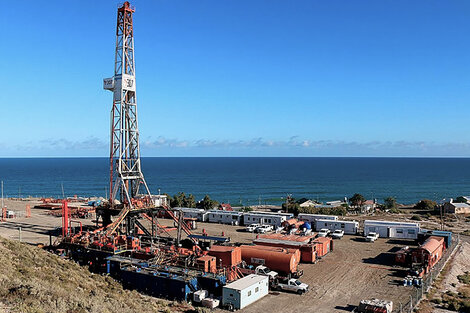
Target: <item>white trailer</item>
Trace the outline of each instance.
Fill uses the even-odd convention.
[[[214,210],[209,210],[207,216],[207,220],[208,222],[219,223],[235,225],[240,225],[242,220],[243,212],[234,211]]]
[[[418,238],[418,234],[420,230],[420,226],[419,223],[411,222],[401,222],[387,221],[369,220],[365,220],[364,223],[364,235],[367,236],[371,232],[378,233],[380,238],[395,238],[416,239]]]
[[[226,308],[234,310],[242,309],[267,295],[269,291],[269,280],[268,276],[251,274],[224,286],[222,290],[222,305]]]
[[[345,235],[346,234],[353,235],[358,233],[359,227],[359,222],[355,221],[335,220],[334,220],[319,219],[315,221],[315,229],[318,230],[323,229],[327,229],[331,231],[332,232],[338,229],[343,230]]]
[[[178,211],[179,210],[183,212],[183,216],[185,217],[192,218],[197,218],[198,221],[205,222],[207,219],[208,212],[203,209],[191,208],[186,208],[178,207],[173,209],[176,211]]]
[[[338,220],[338,216],[328,215],[315,214],[299,213],[297,218],[298,218],[299,221],[309,222],[312,226],[313,227],[315,227],[315,224],[316,220],[331,220],[335,221]],[[320,229],[316,229],[314,230],[318,230]]]
[[[288,219],[293,218],[293,214],[289,213],[264,212],[258,211],[248,212],[243,214],[243,219],[244,225],[249,225],[254,223],[264,225],[271,225],[275,227],[279,227],[282,223]]]

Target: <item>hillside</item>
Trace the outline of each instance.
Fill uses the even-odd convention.
[[[69,313],[98,312],[177,312],[192,310],[190,306],[145,296],[134,291],[124,290],[120,284],[109,277],[93,274],[85,268],[79,266],[75,263],[67,260],[63,260],[57,256],[39,248],[0,237],[0,312],[65,312]]]

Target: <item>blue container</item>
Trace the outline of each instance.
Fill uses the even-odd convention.
[[[448,231],[444,231],[435,230],[431,231],[431,233],[433,236],[437,236],[444,237],[445,239],[446,244],[446,248],[449,248],[452,244],[452,232]]]
[[[304,222],[304,223],[301,227],[308,230],[312,229],[311,224],[308,222]]]
[[[132,270],[129,268],[123,268],[120,273],[120,279],[123,285],[127,288],[134,289],[138,291],[152,296],[182,301],[190,301],[190,296],[193,291],[200,289],[196,278],[186,278],[176,275],[171,276],[163,275],[158,275],[161,273],[150,271],[151,272],[143,271],[137,272]]]

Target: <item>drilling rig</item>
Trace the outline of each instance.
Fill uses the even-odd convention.
[[[141,166],[139,139],[134,50],[133,21],[134,8],[126,1],[122,6],[118,8],[116,31],[116,40],[114,70],[114,77],[103,79],[103,89],[113,92],[113,102],[111,111],[110,144],[110,169],[109,188],[110,192],[109,207],[100,211],[107,234],[112,234],[117,228],[125,223],[125,230],[127,234],[132,234],[136,221],[134,211],[145,209],[150,209],[156,205],[161,206],[166,206],[166,196],[152,196],[144,177]],[[111,215],[117,216],[111,223]]]
[[[91,271],[110,274],[121,280],[131,277],[136,289],[140,286],[151,286],[143,291],[167,297],[176,290],[183,290],[183,294],[178,297],[188,301],[189,291],[194,292],[203,286],[215,293],[227,278],[234,279],[240,277],[241,273],[233,263],[228,266],[217,266],[217,257],[208,255],[207,244],[211,237],[199,235],[193,235],[184,220],[182,212],[170,209],[165,195],[152,195],[142,173],[140,155],[135,72],[133,14],[135,10],[128,1],[118,8],[117,19],[114,76],[103,80],[103,88],[113,93],[113,100],[111,112],[109,175],[110,198],[96,208],[96,228],[84,227],[77,231],[70,227],[69,215],[66,201],[63,205],[63,231],[61,241],[55,249],[88,267]],[[160,213],[173,219],[174,227],[164,227],[158,223],[156,217]],[[181,240],[182,231],[187,234],[189,238]],[[175,236],[169,234],[171,230],[176,231]],[[99,226],[99,216],[103,222]],[[145,228],[150,223],[151,229]],[[140,266],[146,267],[142,272]]]

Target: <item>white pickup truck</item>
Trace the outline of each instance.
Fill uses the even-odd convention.
[[[254,232],[257,228],[261,226],[260,224],[251,224],[244,229],[248,232]]]
[[[379,237],[379,234],[375,232],[369,232],[369,233],[365,238],[366,241],[368,242],[372,242],[376,241]]]
[[[321,229],[318,233],[318,237],[326,237],[330,234],[330,230],[328,229]]]
[[[308,291],[309,287],[307,284],[303,283],[296,279],[292,278],[284,282],[276,282],[273,286],[274,289],[277,290],[289,291],[294,292],[300,294],[306,293]]]
[[[332,233],[331,234],[332,238],[337,239],[341,239],[344,235],[344,231],[339,229],[337,229]]]
[[[255,268],[255,274],[259,275],[268,276],[269,276],[269,279],[273,281],[274,280],[277,278],[278,274],[277,272],[273,271],[272,271],[267,267],[263,265],[260,265]]]
[[[265,233],[273,230],[273,226],[269,225],[262,225],[258,227],[255,230],[256,233]]]

